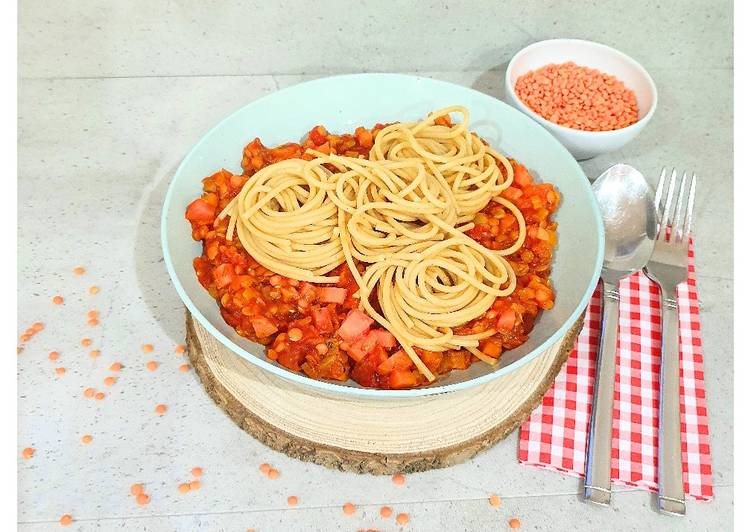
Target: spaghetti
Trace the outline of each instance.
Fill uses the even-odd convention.
[[[269,166],[254,174],[245,184],[238,194],[219,215],[218,220],[230,215],[226,236],[230,241],[235,230],[244,248],[264,267],[279,274],[295,279],[318,283],[333,282],[336,278],[324,276],[343,262],[344,258],[337,222],[337,208],[326,192],[333,188],[331,173],[321,165],[299,159],[289,159]]]
[[[217,218],[230,217],[226,235],[229,241],[235,230],[244,248],[264,267],[282,276],[313,283],[332,283],[338,278],[324,275],[346,262],[359,288],[360,305],[365,312],[394,335],[421,373],[431,382],[435,378],[414,349],[437,351],[466,349],[489,364],[496,361],[477,349],[480,341],[495,334],[492,328],[473,334],[455,334],[453,330],[486,313],[497,298],[510,295],[516,287],[516,275],[504,256],[517,252],[526,238],[525,221],[517,206],[498,195],[513,184],[513,165],[468,130],[469,114],[464,107],[451,107],[434,112],[421,122],[392,124],[377,133],[368,159],[339,156],[308,150],[315,158],[310,161],[292,159],[273,164],[255,173]],[[514,215],[519,229],[517,239],[506,249],[490,250],[464,234],[474,227],[473,217],[493,199]],[[447,118],[452,111],[462,113],[462,121],[451,126]],[[358,270],[357,263],[366,264],[363,274]],[[373,293],[377,296],[377,306],[370,300]]]

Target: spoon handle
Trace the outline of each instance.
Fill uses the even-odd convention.
[[[610,505],[611,493],[612,425],[614,401],[614,389],[619,309],[619,293],[617,285],[603,281],[603,301],[602,324],[597,362],[597,368],[588,439],[584,487],[584,499],[595,504]]]

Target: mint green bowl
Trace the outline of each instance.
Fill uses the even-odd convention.
[[[168,189],[163,206],[161,230],[163,253],[169,274],[182,300],[196,319],[223,344],[238,355],[274,374],[301,384],[333,392],[382,398],[429,395],[448,392],[482,384],[510,372],[535,358],[562,337],[586,308],[599,277],[604,247],[604,228],[590,185],[577,162],[551,134],[529,117],[494,98],[471,89],[436,80],[400,74],[359,74],[325,78],[300,84],[258,99],[235,112],[212,129],[192,148],[179,167]],[[239,172],[243,147],[257,135],[267,146],[298,140],[312,127],[322,123],[332,132],[350,132],[360,125],[369,126],[377,122],[412,121],[424,116],[430,111],[453,105],[463,105],[471,111],[471,128],[496,148],[526,165],[535,177],[554,184],[562,194],[562,201],[556,216],[559,237],[551,277],[556,293],[556,303],[553,309],[542,313],[527,342],[518,348],[503,353],[500,364],[493,368],[480,362],[463,371],[455,371],[427,387],[408,390],[377,390],[364,388],[352,381],[341,383],[314,380],[289,370],[265,358],[263,348],[238,335],[221,317],[217,304],[198,282],[192,265],[193,259],[201,254],[201,245],[192,239],[189,223],[184,218],[185,207],[202,192],[201,180],[222,167]]]

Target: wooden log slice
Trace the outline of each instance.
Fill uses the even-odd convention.
[[[298,459],[345,471],[375,474],[410,473],[451,466],[465,461],[498,442],[518,427],[539,404],[567,358],[582,327],[581,317],[561,340],[535,359],[514,371],[488,383],[465,390],[431,396],[382,400],[370,398],[348,397],[303,386],[274,375],[247,361],[222,345],[187,313],[187,336],[188,356],[210,397],[245,431],[269,447]]]

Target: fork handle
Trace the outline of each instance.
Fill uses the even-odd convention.
[[[584,500],[601,505],[609,505],[611,497],[612,426],[614,401],[614,388],[619,309],[619,292],[616,284],[603,281],[602,331],[600,337],[595,384],[588,437],[584,487]]]
[[[686,512],[683,477],[683,463],[682,459],[679,391],[679,320],[676,300],[670,296],[675,296],[675,289],[671,294],[663,294],[662,303],[662,346],[660,382],[658,461],[658,502],[660,513],[683,516]]]

